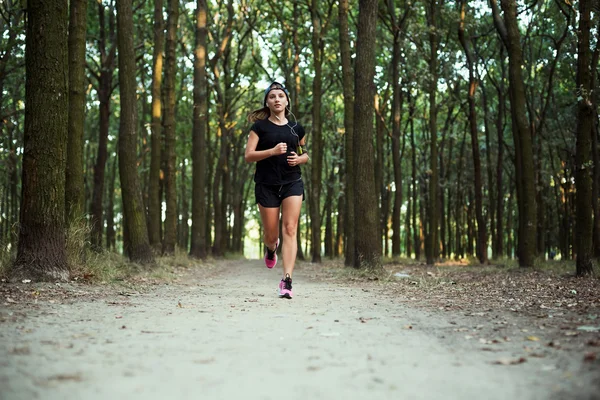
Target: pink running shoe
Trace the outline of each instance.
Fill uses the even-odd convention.
[[[292,280],[289,274],[286,274],[286,275],[285,279],[282,279],[279,284],[279,297],[282,298],[292,299],[293,295],[292,288]]]
[[[267,268],[272,269],[277,263],[277,256],[276,252],[278,248],[279,244],[279,238],[276,243],[275,249],[272,251],[267,248],[267,252],[265,254],[264,260],[267,267]]]

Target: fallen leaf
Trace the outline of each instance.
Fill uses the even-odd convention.
[[[584,355],[584,362],[592,362],[596,360],[597,359],[597,355],[596,352],[589,352]]]
[[[532,341],[539,341],[540,339],[538,337],[534,336],[529,336],[528,335],[527,340]]]
[[[503,358],[497,360],[492,364],[509,365],[514,365],[523,363],[527,361],[525,357],[521,357],[517,359]]]
[[[529,357],[544,358],[546,357],[546,355],[542,353],[541,353],[531,352],[533,353],[529,353]]]
[[[600,347],[600,339],[590,339],[587,343],[587,345],[591,346]]]
[[[59,374],[49,377],[48,376],[48,380],[69,381],[82,381],[83,379],[80,374]]]

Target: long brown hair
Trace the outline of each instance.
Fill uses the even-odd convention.
[[[265,106],[265,107],[255,110],[250,113],[247,118],[250,123],[253,123],[259,120],[263,120],[268,118],[270,115],[270,110],[269,108]]]

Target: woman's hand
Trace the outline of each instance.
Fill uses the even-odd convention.
[[[282,143],[278,143],[272,150],[272,155],[276,156],[278,155],[285,154],[287,151],[287,144],[284,142],[280,142]]]
[[[295,166],[303,163],[304,162],[301,157],[302,156],[298,156],[293,150],[287,158],[288,164],[291,166]]]

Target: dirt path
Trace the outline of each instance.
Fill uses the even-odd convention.
[[[495,322],[462,314],[410,308],[406,300],[389,295],[384,286],[373,284],[350,285],[317,279],[313,266],[299,267],[294,278],[295,299],[279,299],[275,296],[280,272],[267,270],[259,261],[218,262],[212,274],[189,273],[180,283],[159,286],[141,293],[127,292],[94,295],[93,288],[83,285],[69,285],[75,298],[64,302],[39,301],[35,304],[25,304],[4,299],[0,305],[0,399],[228,399],[443,399],[600,399],[600,370],[598,362],[583,363],[580,354],[556,350],[535,358],[535,343],[522,336],[509,341],[484,342],[481,335],[469,339],[470,332],[492,330]],[[524,346],[534,347],[527,358],[522,358]]]

